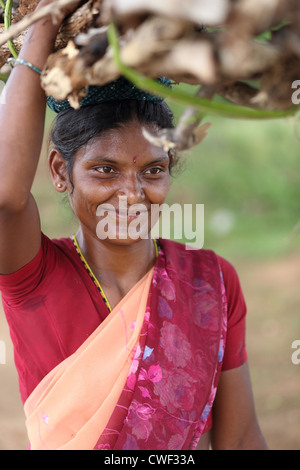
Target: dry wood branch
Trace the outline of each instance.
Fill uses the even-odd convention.
[[[187,107],[181,117],[177,126],[173,129],[164,129],[155,134],[151,134],[148,130],[143,129],[144,136],[153,144],[160,147],[163,147],[166,152],[171,150],[180,151],[185,151],[199,144],[206,136],[211,123],[207,123],[200,125],[203,116],[199,116],[199,111],[192,107]],[[216,90],[214,87],[207,86],[209,87],[203,87],[197,92],[196,96],[208,99],[212,98]]]
[[[297,0],[273,0],[269,1],[253,0],[239,0],[233,4],[227,23],[230,30],[240,37],[252,37],[261,33],[281,23],[284,19],[288,19],[295,11],[299,10],[299,6]]]
[[[299,58],[296,56],[283,57],[282,59],[271,68],[265,72],[260,81],[260,89],[258,95],[252,99],[253,106],[263,109],[290,109],[293,105],[291,98],[291,85],[295,80],[299,80],[300,74],[300,67]]]
[[[72,82],[73,64],[77,62],[75,60],[79,52],[72,41],[70,41],[67,46],[67,47],[55,54],[50,56],[42,75],[42,85],[48,94],[59,100],[63,100],[68,97],[73,96],[73,102],[75,103],[74,99],[76,87]],[[80,83],[78,87],[78,100],[80,93],[82,96],[81,89],[84,87],[85,83]],[[73,106],[77,108],[77,103]]]
[[[291,108],[291,82],[300,79],[299,57],[300,53],[300,6],[298,0],[220,0],[164,0],[91,0],[87,0],[65,23],[57,37],[56,52],[50,56],[42,77],[42,83],[47,93],[58,99],[69,98],[76,107],[87,85],[102,85],[118,78],[120,74],[106,36],[106,28],[109,21],[114,20],[118,26],[120,58],[124,65],[153,78],[164,75],[177,82],[201,85],[203,89],[214,87],[220,94],[233,103],[261,110],[285,110]],[[273,32],[268,40],[258,41],[256,35],[284,21],[285,27]],[[56,16],[63,6],[76,0],[57,0],[45,14]],[[23,20],[37,21],[37,17],[28,15],[16,25],[20,31],[24,26]],[[220,26],[203,30],[202,24],[216,24],[221,21],[225,23]],[[245,81],[256,80],[257,89],[250,87]],[[7,58],[8,51],[4,46],[1,53]],[[186,142],[182,146],[190,146],[182,135],[179,140]],[[22,0],[26,6],[29,0]]]
[[[67,46],[69,40],[75,38],[80,33],[88,31],[94,25],[95,21],[99,14],[99,7],[102,0],[89,0],[78,8],[75,12],[64,21],[56,39],[55,49],[58,50]],[[33,2],[20,2],[20,8],[14,15],[14,23],[18,17],[20,22],[22,18],[20,16],[21,12],[33,12],[34,7],[40,2],[37,1]],[[11,54],[6,43],[2,45],[0,52],[0,68],[4,65]],[[16,36],[14,40],[15,50],[19,53],[24,41],[28,28]],[[0,25],[0,41],[5,33],[4,25]],[[33,16],[32,21],[36,21]]]
[[[226,19],[229,7],[229,0],[203,0],[199,1],[191,0],[150,0],[104,0],[101,17],[104,22],[108,22],[114,19],[126,19],[131,16],[149,14],[177,19],[186,20],[194,24],[216,25],[222,23]]]
[[[218,89],[218,94],[230,101],[238,105],[251,107],[255,107],[252,100],[256,97],[259,92],[260,91],[245,83],[241,82],[236,82],[234,83],[228,84],[224,86],[219,90]]]
[[[264,44],[253,41],[248,41],[238,38],[234,41],[227,42],[226,39],[221,40],[217,47],[219,60],[219,69],[221,74],[225,77],[238,77],[241,79],[247,79],[256,74],[261,74],[275,65],[280,59],[280,51],[274,46],[270,44]]]
[[[170,18],[155,17],[151,17],[146,20],[132,33],[127,34],[121,47],[122,49],[122,59],[129,67],[135,67],[148,62],[156,57],[161,55],[170,50],[176,41],[190,34],[191,30],[191,24],[182,20],[174,20]]]
[[[0,47],[4,44],[10,39],[12,39],[16,37],[25,30],[31,25],[43,18],[48,16],[52,17],[53,21],[56,21],[59,17],[63,9],[68,6],[75,5],[79,0],[56,0],[56,2],[45,6],[34,12],[27,15],[21,20],[15,24],[14,24],[5,32],[0,36]]]
[[[39,4],[40,0],[19,0],[18,10],[17,15],[20,16],[18,20],[18,21],[26,15],[33,12],[37,6]]]
[[[123,63],[145,74],[154,78],[158,76],[165,75],[178,82],[183,81],[196,84],[203,83],[211,83],[215,81],[216,67],[213,48],[209,42],[198,39],[193,27],[185,21],[173,20],[166,18],[150,17],[139,26],[134,32],[128,32],[121,40],[121,56]],[[100,85],[115,80],[120,74],[112,56],[110,49],[106,49],[107,45],[105,30],[98,30],[88,43],[80,51],[77,57],[70,59],[72,63],[69,69],[71,74],[70,79],[75,92],[80,90],[83,85]],[[65,66],[65,51],[63,50],[55,55],[50,56],[43,79],[43,85],[47,93],[51,94],[53,90],[52,82],[55,78],[55,74],[51,74],[51,82],[48,73],[53,66],[60,69],[59,78]],[[59,80],[56,80],[55,88],[57,96],[63,96],[63,92],[59,90]]]
[[[160,131],[158,135],[154,135],[149,132],[146,128],[143,128],[143,134],[146,139],[154,145],[163,148],[166,153],[173,150],[178,151],[185,151],[199,144],[207,135],[207,131],[211,124],[212,123],[205,123],[204,125],[198,126],[194,129],[189,131],[183,126],[176,128],[175,130],[171,129],[165,129],[162,131]],[[183,116],[184,119],[191,117],[189,110]]]
[[[94,1],[96,0],[89,0],[80,7],[69,17],[65,20],[59,33],[57,38],[56,49],[59,49],[66,46],[69,40],[74,39],[78,34],[88,32],[90,28],[94,26],[100,12],[100,8],[102,0]]]

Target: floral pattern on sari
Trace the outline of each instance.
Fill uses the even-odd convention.
[[[147,449],[156,450],[174,450],[195,449],[201,436],[214,401],[221,369],[224,351],[227,322],[225,289],[216,255],[209,250],[187,251],[183,245],[165,240],[160,240],[161,249],[155,267],[144,322],[139,341],[133,353],[133,359],[127,381],[115,410],[105,430],[98,441],[94,449],[139,450]]]

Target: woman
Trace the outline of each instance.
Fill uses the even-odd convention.
[[[25,408],[31,449],[208,449],[210,444],[213,449],[266,449],[255,415],[244,342],[245,305],[236,273],[230,264],[210,251],[186,250],[184,246],[167,240],[154,241],[148,237],[134,238],[121,235],[121,227],[136,218],[119,210],[119,199],[126,198],[129,209],[137,204],[145,208],[148,221],[152,205],[163,204],[168,192],[172,159],[162,148],[155,147],[143,137],[142,127],[154,133],[158,128],[172,126],[170,113],[165,104],[148,95],[124,101],[113,96],[113,103],[102,103],[60,113],[52,136],[54,145],[49,157],[50,172],[56,191],[68,193],[71,206],[79,222],[78,233],[71,239],[49,240],[41,231],[38,209],[30,191],[35,174],[42,142],[46,99],[40,85],[40,76],[30,64],[41,70],[52,49],[59,26],[49,18],[31,26],[20,55],[25,62],[16,65],[7,84],[6,102],[1,111],[0,167],[1,171],[0,288],[13,342],[22,398]],[[99,237],[97,210],[102,206],[116,210],[116,237]]]

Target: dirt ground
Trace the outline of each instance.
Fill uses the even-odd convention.
[[[260,425],[270,449],[293,450],[300,450],[300,365],[293,364],[291,358],[293,352],[292,345],[293,341],[300,340],[300,252],[284,258],[271,261],[238,260],[234,263],[239,274],[248,306],[247,346],[256,407]],[[0,317],[0,341],[6,345],[6,364],[0,364],[0,450],[13,450],[26,449],[28,444],[24,424],[24,415],[19,397],[16,373],[14,369],[13,356],[8,330],[1,312]]]

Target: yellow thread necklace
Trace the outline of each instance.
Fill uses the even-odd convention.
[[[103,299],[110,312],[112,311],[112,309],[106,296],[103,289],[100,284],[82,253],[77,240],[76,235],[73,235],[71,238],[78,254],[88,273],[95,284]],[[155,249],[155,253],[156,257],[157,258],[159,250],[158,244],[156,239],[153,239]]]

